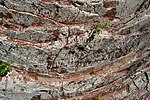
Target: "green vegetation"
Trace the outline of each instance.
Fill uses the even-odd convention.
[[[7,75],[11,70],[12,72],[12,69],[8,63],[3,61],[0,61],[0,76],[3,77]]]
[[[94,26],[96,28],[100,28],[98,29],[102,28],[100,29],[105,29],[109,28],[109,25],[106,23],[95,23]]]
[[[95,96],[93,100],[100,100],[100,96]]]
[[[109,27],[110,26],[106,23],[95,22],[93,28],[94,26],[94,28],[97,34],[98,33],[100,32],[100,29],[108,29]]]

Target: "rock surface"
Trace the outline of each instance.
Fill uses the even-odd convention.
[[[101,100],[150,100],[150,25],[150,0],[0,0],[0,60],[9,62],[12,66],[13,70],[8,76],[3,78],[0,83],[0,100],[53,100],[57,99],[74,100],[92,100],[94,97],[99,95]]]

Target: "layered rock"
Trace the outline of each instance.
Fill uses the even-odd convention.
[[[102,100],[139,99],[150,99],[150,83],[149,85],[150,70],[150,7],[149,9],[150,0],[0,0],[0,60],[7,61],[12,65],[13,69],[12,73],[8,77],[8,83],[7,90],[3,91],[5,84],[5,77],[0,83],[2,86],[0,92],[0,98],[8,100],[24,100],[28,99],[35,100],[41,100],[67,99],[71,100],[76,99],[90,100],[98,94]]]

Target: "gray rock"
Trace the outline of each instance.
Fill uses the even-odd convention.
[[[6,86],[5,76],[0,83],[0,99],[5,100],[40,100],[67,99],[71,100],[76,99],[84,99],[89,100],[98,95],[100,96],[100,99],[117,100],[132,100],[136,99],[145,100],[150,98],[150,86],[149,82],[150,70],[150,21],[149,4],[150,0],[71,0],[6,0],[0,0],[0,61],[6,61],[11,64],[13,71],[8,76],[7,89]]]

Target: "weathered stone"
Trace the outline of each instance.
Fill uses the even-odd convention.
[[[149,3],[150,5],[150,0],[0,0],[0,60],[6,61],[11,64],[13,71],[7,76],[7,80],[5,81],[6,77],[3,77],[0,83],[0,99],[9,100],[44,100],[67,99],[72,100],[77,99],[90,100],[98,94],[102,100],[107,98],[107,100],[127,100],[131,99],[148,100],[150,99],[150,82],[149,84],[150,76],[150,10]]]

